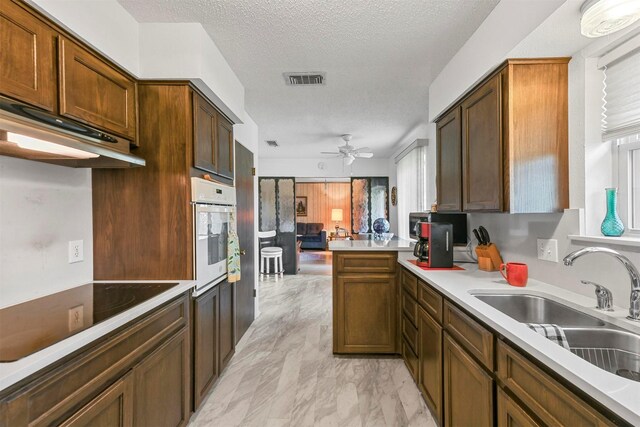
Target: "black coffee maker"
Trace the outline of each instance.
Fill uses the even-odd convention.
[[[418,266],[430,268],[449,268],[453,267],[453,228],[452,224],[431,222],[418,222],[416,225],[416,234],[418,241],[415,245],[413,254],[418,259],[416,263]]]

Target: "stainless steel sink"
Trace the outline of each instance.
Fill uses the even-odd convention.
[[[605,326],[605,322],[597,318],[593,317],[549,299],[537,296],[524,294],[474,294],[475,297],[520,322],[525,323],[546,323],[555,324],[565,327],[600,327]]]
[[[591,363],[607,371],[635,381],[640,381],[640,336],[625,331],[619,330],[588,328],[563,328],[572,352]]]
[[[634,381],[640,381],[640,335],[623,330],[614,325],[574,309],[555,301],[539,296],[523,294],[472,294],[477,298],[518,321],[524,323],[547,323],[559,325],[564,331],[569,345],[570,351],[592,364],[606,371]]]

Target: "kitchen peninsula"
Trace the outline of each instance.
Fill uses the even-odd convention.
[[[533,331],[524,323],[483,302],[482,295],[510,295],[531,296],[563,305],[588,317],[595,322],[606,322],[609,327],[637,331],[638,326],[625,319],[626,310],[605,313],[594,310],[592,299],[533,279],[523,288],[510,287],[498,272],[480,272],[475,264],[461,264],[463,271],[425,271],[411,262],[410,243],[402,240],[386,241],[338,241],[330,243],[329,249],[333,251],[334,354],[362,354],[401,355],[428,406],[440,424],[449,425],[508,425],[516,421],[524,425],[638,425],[640,421],[640,384],[604,370]]]

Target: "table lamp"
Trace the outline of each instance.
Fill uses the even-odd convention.
[[[331,212],[331,220],[336,222],[336,227],[335,225],[336,231],[336,237],[338,234],[339,226],[339,222],[343,220],[343,210],[341,209],[332,209]]]

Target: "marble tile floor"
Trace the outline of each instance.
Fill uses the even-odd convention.
[[[191,420],[190,427],[219,426],[301,427],[312,426],[436,426],[406,368],[400,358],[339,358],[332,355],[332,330],[331,277],[322,275],[297,275],[276,281],[272,279],[259,283],[262,314],[255,321],[237,346],[236,353],[211,393]]]
[[[305,250],[300,255],[299,274],[326,275],[332,275],[332,252],[328,251],[317,251]]]

